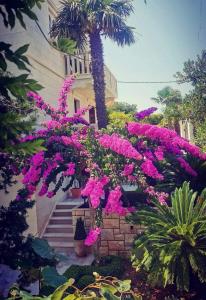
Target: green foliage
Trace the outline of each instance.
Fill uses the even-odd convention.
[[[133,104],[130,104],[126,102],[114,102],[114,104],[112,106],[108,107],[108,111],[109,113],[116,112],[121,112],[126,114],[130,114],[132,115],[136,113],[137,111],[137,105]]]
[[[109,131],[111,127],[112,130],[119,130],[124,129],[126,123],[134,120],[133,116],[131,114],[127,114],[123,112],[117,111],[113,111],[108,114],[109,123],[108,129]]]
[[[74,40],[66,38],[58,38],[56,42],[55,40],[53,43],[53,46],[56,47],[56,48],[64,53],[69,54],[75,54],[76,48],[77,50],[76,42]]]
[[[165,87],[161,90],[157,92],[157,97],[151,98],[157,103],[163,105],[163,117],[160,124],[166,127],[178,130],[178,123],[182,118],[182,97],[180,91],[167,86],[168,87]]]
[[[195,134],[195,143],[200,147],[206,152],[206,119],[203,123],[196,127]]]
[[[95,281],[95,280],[94,276],[90,275],[85,275],[81,277],[78,281],[76,285],[77,288],[81,290],[82,289],[89,285],[90,284],[94,283]]]
[[[33,208],[34,202],[32,201],[20,200],[22,201],[12,201],[8,207],[8,208],[2,206],[0,209],[0,252],[1,254],[0,259],[0,263],[9,265],[12,268],[19,266],[22,261],[24,257],[24,253],[27,246],[25,239],[23,235],[24,231],[29,227],[26,221],[27,209]]]
[[[32,300],[30,299],[39,300],[84,300],[82,299],[95,300],[99,299],[106,300],[110,300],[108,299],[115,300],[121,299],[138,300],[142,300],[142,295],[134,293],[131,289],[131,281],[127,280],[121,281],[116,278],[112,277],[108,278],[109,277],[101,277],[98,273],[94,273],[94,282],[88,284],[84,290],[80,290],[74,286],[74,280],[70,279],[62,285],[57,288],[54,292],[47,297],[36,297],[24,292],[20,291],[18,287],[14,287],[10,289],[9,300]],[[75,292],[70,292],[71,288],[73,288]]]
[[[18,140],[22,134],[27,134],[31,130],[35,120],[35,111],[33,107],[33,103],[27,99],[27,91],[38,91],[43,87],[34,80],[29,78],[29,68],[30,64],[26,55],[29,45],[27,44],[22,46],[15,50],[12,49],[12,45],[4,42],[0,42],[0,125],[0,152],[5,154],[0,158],[0,189],[4,189],[7,193],[7,187],[12,185],[14,183],[13,176],[18,174],[24,160],[25,156],[34,153],[43,149],[41,145],[42,141],[37,141],[19,144]],[[16,18],[18,19],[21,25],[26,28],[23,17],[25,15],[34,20],[38,20],[32,10],[36,4],[40,9],[43,0],[28,0],[24,1],[20,0],[14,1],[6,1],[2,0],[0,6],[0,14],[3,18],[5,26],[12,29],[15,25]],[[8,69],[8,62],[14,64],[21,71],[26,71],[26,73],[16,76],[10,73]]]
[[[184,101],[184,116],[192,121],[195,129],[194,134],[195,134],[195,138],[199,144],[204,146],[204,140],[206,136],[204,130],[204,126],[206,115],[206,50],[203,50],[201,54],[197,56],[195,60],[189,60],[185,62],[182,72],[177,72],[176,77],[179,81],[181,83],[187,82],[192,84],[193,90],[186,95]]]
[[[26,28],[26,26],[23,17],[25,15],[29,17],[30,19],[37,20],[36,16],[32,10],[36,4],[37,8],[41,8],[41,3],[45,2],[43,1],[45,0],[18,0],[12,1],[2,0],[0,4],[0,14],[3,18],[4,24],[7,28],[8,27],[10,26],[11,30],[15,25],[16,18],[18,19],[22,27]]]
[[[76,226],[75,231],[74,240],[85,240],[87,235],[85,230],[84,221],[83,222],[82,218],[78,218],[76,222]]]
[[[84,278],[83,280],[81,279],[85,277],[86,276],[91,279],[91,276],[92,278],[94,271],[102,276],[112,276],[119,277],[124,271],[124,261],[121,257],[113,256],[106,256],[101,258],[99,263],[96,265],[87,266],[83,266],[73,265],[67,269],[63,275],[67,278],[74,278],[77,286],[78,288],[80,283],[82,289],[83,288],[87,286],[85,285],[83,286],[84,282]]]
[[[55,267],[51,267],[47,266],[42,270],[42,274],[43,282],[46,286],[50,286],[51,287],[56,288],[60,285],[65,283],[67,280],[67,278],[65,276],[59,275]]]
[[[197,194],[190,190],[189,183],[185,182],[181,188],[175,190],[171,197],[171,207],[161,205],[156,200],[152,201],[155,207],[148,207],[134,215],[135,221],[146,226],[145,232],[135,241],[133,263],[137,270],[142,269],[148,271],[148,278],[149,282],[155,285],[165,286],[169,284],[175,284],[178,290],[184,290],[189,291],[191,282],[192,273],[196,275],[200,282],[206,282],[206,241],[205,237],[206,231],[206,189],[202,193],[197,199]]]
[[[148,117],[146,117],[143,121],[144,123],[148,123],[154,125],[161,125],[163,118],[164,118],[163,114],[154,113]]]

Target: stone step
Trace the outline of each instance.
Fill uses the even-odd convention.
[[[71,209],[69,210],[73,209],[76,205],[77,204],[65,203],[67,202],[63,203],[65,202],[60,202],[56,204],[55,210],[62,209]]]
[[[55,249],[56,253],[57,252],[68,254],[72,253],[74,250],[74,243],[72,242],[49,242],[50,246]]]
[[[53,216],[72,216],[72,210],[70,209],[56,209],[55,211],[54,209]]]
[[[72,225],[68,224],[48,224],[46,228],[45,233],[73,233],[73,229]]]
[[[72,225],[72,217],[58,216],[56,217],[55,215],[53,218],[53,215],[50,219],[49,224],[68,224]]]
[[[43,236],[43,238],[47,240],[49,243],[52,242],[73,242],[74,240],[74,234],[72,233],[55,233],[57,232],[53,233],[52,232],[50,233],[45,233]]]

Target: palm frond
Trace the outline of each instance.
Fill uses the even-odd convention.
[[[108,37],[120,46],[128,45],[128,46],[135,43],[135,38],[133,30],[135,28],[126,25],[123,21],[117,28],[114,28],[114,30],[105,30],[104,34],[107,38]]]

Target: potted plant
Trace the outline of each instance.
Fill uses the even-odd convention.
[[[81,196],[81,192],[80,181],[76,179],[74,179],[71,189],[70,188],[71,194],[73,199],[78,198],[82,197]]]
[[[85,240],[87,235],[85,230],[84,221],[83,222],[82,218],[78,218],[76,222],[76,225],[74,239],[75,252],[77,256],[82,257],[86,256],[86,247],[84,243]]]

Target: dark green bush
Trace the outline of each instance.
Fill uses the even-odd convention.
[[[63,276],[64,276],[69,279],[70,278],[76,279],[75,280],[75,282],[79,280],[82,275],[82,273],[81,266],[77,265],[73,265],[71,266],[64,272]]]
[[[77,281],[76,287],[81,290],[82,289],[89,285],[90,285],[90,284],[95,282],[95,280],[94,276],[90,275],[86,275],[82,276],[78,282]]]
[[[67,278],[74,278],[76,286],[79,287],[79,283],[81,285],[81,289],[88,285],[87,281],[86,283],[87,277],[90,277],[90,281],[94,271],[95,272],[96,272],[102,276],[110,276],[119,277],[121,273],[122,275],[124,272],[124,259],[120,257],[114,256],[106,256],[101,258],[99,263],[96,265],[87,266],[83,266],[73,265],[66,270],[63,275]],[[84,286],[84,279],[83,281],[81,280],[85,277],[86,277],[85,284]]]

